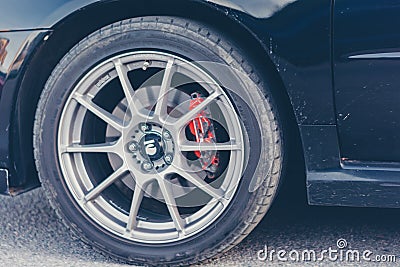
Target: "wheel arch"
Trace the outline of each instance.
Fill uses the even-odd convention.
[[[252,31],[232,16],[226,15],[224,8],[207,2],[199,1],[182,1],[178,0],[168,1],[168,5],[163,1],[151,0],[143,2],[139,5],[130,1],[113,1],[100,4],[94,4],[69,15],[55,25],[50,34],[31,58],[28,70],[25,74],[16,97],[16,102],[12,125],[17,136],[23,136],[22,140],[12,142],[12,152],[14,156],[14,166],[17,172],[17,179],[26,181],[27,184],[40,186],[33,159],[33,150],[32,135],[19,133],[32,133],[33,129],[36,107],[45,84],[52,71],[64,55],[76,44],[87,35],[104,26],[123,19],[140,16],[159,15],[176,16],[195,20],[226,34],[226,36],[242,49],[257,67],[260,74],[271,86],[272,93],[280,114],[286,146],[290,147],[294,146],[301,148],[301,140],[292,105],[283,82],[275,66],[270,59],[266,48],[258,38],[254,35]],[[302,149],[290,152],[287,163],[299,159],[304,162]],[[186,12],[189,10],[196,10],[196,12]],[[97,18],[90,21],[86,18]]]

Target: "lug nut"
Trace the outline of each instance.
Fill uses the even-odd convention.
[[[139,127],[142,132],[146,132],[151,130],[151,126],[145,123],[141,123],[139,126]]]
[[[144,162],[142,165],[143,170],[147,171],[151,171],[149,170],[153,169],[153,164],[149,162]]]
[[[151,65],[149,61],[146,60],[143,64],[142,68],[145,72],[150,65]]]
[[[166,140],[170,140],[172,137],[170,132],[166,131],[164,131],[163,134],[163,138]]]
[[[128,150],[133,153],[137,151],[138,149],[138,144],[135,142],[131,142],[128,147]]]
[[[168,154],[164,156],[164,160],[166,164],[171,165],[173,160],[173,156],[170,154]]]

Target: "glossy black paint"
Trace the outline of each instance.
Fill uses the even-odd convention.
[[[353,160],[366,161],[377,161],[400,162],[400,86],[400,59],[394,52],[400,52],[400,33],[397,28],[400,23],[400,0],[385,0],[379,1],[369,0],[357,1],[335,0],[335,27],[334,57],[335,89],[335,94],[337,106],[338,124],[342,157]]]
[[[50,28],[67,16],[68,16],[92,3],[100,2],[96,0],[40,0],[36,1],[26,0],[18,0],[14,1],[1,1],[1,9],[3,10],[0,22],[0,30],[7,31],[25,30],[34,29],[46,29]]]
[[[294,1],[278,11],[268,18],[262,20],[246,19],[241,20],[251,28],[263,43],[280,76],[289,95],[299,125],[330,125],[335,124],[334,104],[332,91],[331,54],[331,0],[312,1]]]
[[[0,167],[7,170],[8,176],[7,187],[9,187],[6,193],[13,194],[17,194],[38,186],[38,179],[32,173],[33,165],[33,161],[24,161],[21,157],[26,150],[19,149],[20,141],[25,137],[31,138],[32,134],[28,132],[17,132],[15,127],[20,121],[14,119],[16,110],[18,88],[25,75],[26,70],[30,62],[30,57],[38,48],[43,39],[49,32],[44,30],[38,30],[34,31],[0,32],[0,39],[5,39],[9,40],[8,45],[4,48],[3,53],[4,58],[3,64],[0,68],[0,91],[1,95],[0,102]]]
[[[309,203],[313,205],[342,206],[373,207],[381,207],[400,208],[400,164],[391,164],[379,162],[369,163],[355,161],[341,161],[336,126],[320,126],[316,125],[312,126],[307,126],[300,126],[302,135],[305,152],[305,158],[307,169],[307,190]]]
[[[34,112],[34,107],[24,108],[32,99],[36,99],[51,67],[57,63],[55,55],[62,55],[82,37],[103,25],[132,16],[162,14],[180,16],[200,20],[227,32],[243,47],[255,58],[270,84],[288,121],[293,118],[293,123],[288,122],[286,127],[293,129],[298,125],[306,164],[307,182],[310,203],[315,204],[400,207],[394,195],[400,191],[396,177],[397,169],[388,170],[382,162],[387,161],[400,161],[398,145],[399,137],[396,133],[400,105],[395,105],[398,96],[396,68],[399,62],[395,59],[351,58],[360,55],[400,51],[396,28],[390,22],[396,21],[400,1],[392,0],[377,1],[313,0],[211,0],[169,1],[163,10],[163,1],[85,0],[17,0],[1,3],[2,10],[6,10],[0,19],[0,40],[7,40],[7,54],[0,48],[5,60],[0,56],[0,93],[0,168],[9,170],[8,180],[0,180],[0,189],[3,181],[9,181],[9,188],[14,195],[39,185],[37,177],[31,175],[33,168],[31,141],[31,132],[24,126],[30,123],[28,113]],[[102,18],[93,28],[80,26],[86,21],[91,23]],[[365,169],[363,161],[374,162],[372,169]],[[373,90],[363,90],[364,77]],[[72,42],[64,44],[60,38],[63,34]],[[376,197],[377,192],[387,193],[387,197]],[[60,42],[59,48],[49,44]],[[385,82],[391,84],[379,89]],[[388,13],[388,19],[381,20]],[[364,192],[376,192],[368,195]]]
[[[321,179],[322,173],[315,174],[310,172],[307,183],[308,191],[308,197],[309,203],[313,205],[336,206],[371,207],[400,208],[399,182],[398,182],[399,172],[377,171],[373,172],[367,171],[355,171],[340,170],[337,172],[326,172],[322,175],[328,179]],[[379,177],[379,179],[374,178]]]
[[[9,180],[8,171],[6,170],[0,170],[0,193],[3,194],[8,195],[9,193],[9,189],[8,178]]]

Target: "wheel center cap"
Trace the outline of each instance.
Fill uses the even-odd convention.
[[[165,145],[161,135],[160,135],[156,133],[151,133],[144,135],[142,139],[140,141],[141,152],[144,157],[148,157],[151,161],[156,161],[160,159],[164,156],[164,149]]]

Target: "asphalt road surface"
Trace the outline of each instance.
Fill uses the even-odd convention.
[[[360,254],[367,250],[371,260],[378,256],[395,255],[398,261],[391,266],[398,266],[400,261],[400,210],[315,207],[308,207],[302,200],[286,201],[278,200],[277,204],[255,230],[238,246],[227,253],[212,261],[208,266],[303,266],[305,262],[295,262],[297,250],[300,256],[303,250],[313,250],[318,253],[324,250],[337,249],[337,239],[345,239],[347,243],[346,249],[358,250]],[[123,266],[123,265],[95,252],[71,235],[60,222],[48,203],[41,188],[14,198],[0,197],[0,254],[1,266]],[[284,250],[293,258],[286,261],[279,261],[274,253],[273,261],[258,259],[257,252],[266,246],[269,254],[272,250]],[[325,260],[321,262],[313,262],[312,266],[330,266],[342,265],[346,262],[330,261],[325,254]],[[352,261],[345,264],[351,266],[374,266],[378,263],[361,261],[357,263]],[[260,254],[261,259],[265,254]]]

